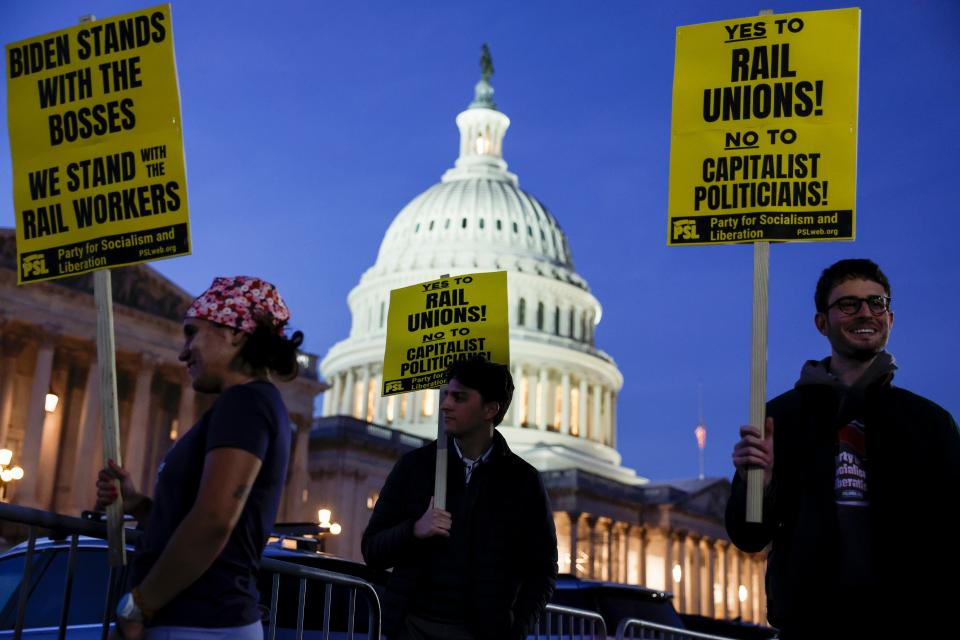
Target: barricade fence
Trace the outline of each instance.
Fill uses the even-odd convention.
[[[604,619],[597,613],[548,603],[545,610],[536,624],[532,636],[537,640],[544,638],[550,640],[606,640],[607,634]]]
[[[681,629],[636,619],[627,618],[620,621],[616,631],[616,640],[634,639],[641,640],[730,640],[730,638]]]
[[[0,564],[0,611],[4,616],[0,637],[20,640],[28,628],[30,637],[66,639],[68,629],[71,637],[107,639],[113,622],[116,603],[126,586],[126,567],[113,569],[108,566],[106,543],[106,527],[105,523],[0,502],[0,519],[8,536],[11,522],[15,526],[17,537],[25,536],[23,553],[13,553],[4,559],[8,572]],[[269,576],[272,587],[265,622],[265,637],[269,640],[316,638],[337,638],[377,640],[381,637],[381,610],[377,594],[371,583],[355,577],[269,558],[262,558],[260,577]],[[280,619],[279,612],[292,602],[281,588],[283,582],[295,581],[298,591],[294,614]],[[96,623],[75,624],[77,617],[90,616],[91,595],[103,594],[95,609],[102,613]],[[357,595],[363,595],[367,612],[365,625],[357,625]],[[92,577],[86,570],[79,581],[78,558],[84,558],[84,568],[93,560],[100,575]],[[316,621],[314,590],[324,592],[320,620]],[[127,542],[135,543],[142,533],[138,530],[126,529]],[[305,629],[307,611],[317,626]],[[344,630],[331,628],[331,619],[343,623]],[[343,611],[333,607],[334,599],[345,602]],[[54,542],[41,539],[48,535]]]

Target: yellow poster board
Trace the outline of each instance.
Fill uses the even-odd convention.
[[[438,388],[446,383],[444,375],[447,368],[453,361],[481,355],[493,362],[509,365],[509,335],[507,293],[507,272],[502,271],[447,277],[391,291],[388,315],[382,390],[384,396],[423,389]]]
[[[13,164],[13,182],[19,283],[52,279],[117,266],[190,253],[186,181],[179,96],[169,4],[93,22],[6,45],[9,130]]]
[[[854,240],[855,231],[856,166],[860,9],[844,9],[753,17],[677,28],[672,120],[667,245],[697,245],[768,241]]]

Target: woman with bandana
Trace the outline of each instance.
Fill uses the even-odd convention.
[[[112,479],[120,479],[124,512],[134,515],[145,529],[141,548],[131,564],[131,589],[118,603],[116,634],[121,638],[157,640],[259,640],[263,637],[255,576],[263,549],[277,513],[287,469],[291,441],[289,418],[280,393],[271,380],[275,375],[288,380],[297,374],[296,352],[304,337],[298,330],[288,338],[283,334],[291,314],[273,285],[256,277],[220,277],[188,307],[183,324],[184,345],[180,354],[196,391],[219,395],[213,405],[165,456],[157,475],[153,499],[137,491],[127,473],[113,462],[99,474],[97,506],[104,507],[118,498]]]

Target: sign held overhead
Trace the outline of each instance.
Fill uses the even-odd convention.
[[[50,279],[190,253],[186,184],[179,97],[169,5],[165,5],[90,23],[6,45],[9,127],[13,166],[13,184],[20,283]]]
[[[855,235],[855,209],[859,31],[859,8],[754,17],[678,28],[674,79],[667,245],[696,245],[770,241],[853,240]]]

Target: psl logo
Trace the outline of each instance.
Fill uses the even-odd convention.
[[[696,227],[696,221],[693,219],[677,219],[673,221],[673,240],[696,240],[700,239]]]
[[[40,276],[47,275],[49,272],[45,262],[45,256],[41,253],[36,253],[24,257],[22,264],[23,277],[26,278],[30,276]]]
[[[403,382],[398,380],[393,381],[389,381],[385,383],[384,393],[391,393],[403,391]]]

